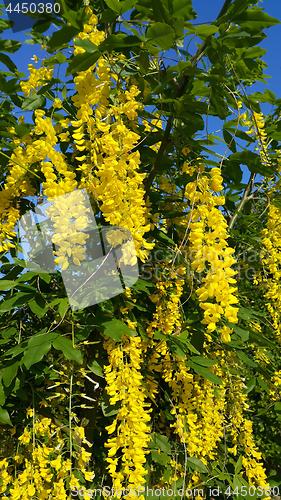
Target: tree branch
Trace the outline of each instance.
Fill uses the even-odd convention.
[[[231,218],[229,224],[229,229],[230,231],[233,227],[236,221],[239,214],[243,209],[247,201],[249,201],[252,197],[252,195],[248,196],[254,181],[255,176],[254,172],[253,174],[252,172],[247,186],[245,190],[241,200],[237,208],[237,209]]]
[[[148,176],[144,182],[146,193],[147,197],[150,188],[156,175],[157,169],[164,153],[168,144],[171,130],[174,118],[174,114],[172,113],[169,118],[167,122],[162,141],[155,161]],[[192,67],[195,67],[198,63],[204,52],[206,48],[206,44],[204,41],[200,46],[196,52],[192,57],[190,61]],[[189,75],[183,75],[177,87],[175,95],[175,99],[183,95],[184,91],[189,79]],[[227,10],[228,6],[232,0],[225,0],[224,4],[216,20],[223,16]]]

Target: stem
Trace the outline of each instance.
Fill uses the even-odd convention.
[[[254,181],[255,176],[254,172],[253,174],[252,172],[247,186],[245,190],[241,200],[237,208],[237,209],[231,218],[229,224],[229,229],[230,231],[233,227],[235,223],[240,212],[241,212],[245,205],[248,200],[252,198],[248,196]]]
[[[147,197],[150,188],[156,175],[157,169],[160,162],[168,144],[171,130],[174,118],[174,114],[172,113],[169,118],[167,122],[162,141],[155,161],[147,178],[144,182],[146,193]],[[177,87],[175,95],[175,99],[183,95],[184,91],[189,79],[189,75],[183,75]],[[196,66],[203,54],[207,46],[204,41],[193,56],[190,61],[192,67]],[[216,20],[217,21],[220,17],[224,15],[227,10],[228,6],[232,0],[225,0],[224,4]]]
[[[73,451],[72,440],[72,399],[73,379],[73,362],[72,360],[72,365],[70,379],[70,385],[69,404],[69,432],[70,452],[70,477],[71,479],[72,471],[72,455]]]

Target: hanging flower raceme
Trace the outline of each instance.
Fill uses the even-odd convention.
[[[52,241],[56,246],[56,265],[62,265],[62,271],[68,268],[70,259],[76,265],[81,266],[81,261],[85,260],[85,250],[84,246],[89,236],[82,231],[88,227],[89,221],[88,213],[91,210],[85,206],[85,197],[81,189],[71,193],[71,196],[65,195],[54,199],[50,208],[46,211],[53,224],[53,228],[55,233],[52,237]]]
[[[270,159],[267,153],[268,143],[267,139],[267,135],[264,129],[265,127],[265,122],[264,117],[262,113],[253,112],[252,117],[252,122],[247,118],[245,112],[240,116],[241,120],[244,125],[250,127],[252,127],[245,133],[257,140],[257,145],[254,149],[259,152],[262,164],[265,166],[270,166]]]
[[[271,203],[269,206],[267,219],[265,227],[262,231],[263,256],[262,260],[264,271],[263,279],[261,276],[256,280],[256,284],[261,283],[265,289],[266,306],[272,317],[274,329],[278,339],[281,340],[281,288],[280,284],[281,272],[281,229],[280,222],[281,214],[280,209]],[[276,188],[272,188],[271,192],[271,196],[279,193],[277,185]]]
[[[0,462],[0,471],[2,482],[0,489],[0,493],[9,493],[11,500],[18,500],[22,498],[32,499],[37,498],[40,500],[52,499],[67,500],[70,486],[73,492],[81,487],[81,482],[79,483],[74,474],[71,474],[71,463],[70,459],[66,458],[63,452],[65,444],[65,437],[62,435],[61,428],[53,423],[50,418],[34,416],[33,410],[29,408],[27,411],[27,418],[33,417],[34,421],[29,427],[24,429],[23,433],[19,436],[17,452],[13,459],[5,459]],[[80,451],[77,455],[77,468],[83,473],[85,480],[89,480],[95,475],[85,469],[90,454],[80,445]],[[79,440],[82,436],[82,442],[84,442],[83,435],[84,428],[81,433],[81,428],[75,427],[73,430],[73,438]],[[12,477],[8,472],[13,466],[17,471],[16,477]],[[86,491],[84,498],[88,499],[92,497]]]
[[[136,98],[140,92],[134,84],[126,88],[126,82],[121,80],[116,82],[116,78],[110,68],[110,63],[114,64],[114,59],[110,60],[100,57],[98,61],[86,71],[78,73],[74,80],[77,93],[71,98],[77,110],[77,120],[71,123],[76,130],[73,135],[75,153],[75,157],[81,164],[79,168],[82,172],[80,187],[85,187],[93,194],[106,221],[112,225],[116,225],[127,228],[131,231],[133,238],[137,256],[143,261],[147,256],[147,251],[153,247],[153,243],[148,243],[143,236],[150,230],[150,225],[147,220],[147,209],[144,199],[143,179],[146,175],[139,172],[140,160],[139,152],[135,150],[140,137],[135,131],[138,127],[137,116],[139,104]],[[88,39],[97,45],[104,39],[104,34],[96,29],[97,20],[96,16],[92,16],[88,24],[84,26],[84,31],[79,34],[79,38]],[[76,46],[75,53],[83,52],[82,47]],[[109,96],[114,89],[114,103]],[[131,264],[136,264],[134,259]]]
[[[109,465],[107,469],[113,480],[113,491],[129,489],[128,500],[135,500],[134,489],[145,483],[146,470],[144,466],[146,462],[147,447],[150,440],[149,414],[151,404],[146,402],[145,392],[142,382],[141,365],[143,361],[142,356],[141,337],[127,337],[123,336],[121,345],[110,339],[106,340],[104,347],[108,350],[109,365],[104,367],[107,384],[106,390],[110,398],[110,405],[121,401],[121,406],[112,424],[106,427],[109,434],[117,434],[113,437],[110,437],[105,445],[109,449],[107,461]],[[144,496],[140,496],[140,500],[144,500]]]
[[[228,246],[227,224],[222,212],[216,207],[224,202],[224,197],[214,195],[222,190],[222,179],[219,168],[213,168],[208,176],[201,164],[197,181],[190,182],[186,187],[185,192],[186,197],[194,207],[191,210],[190,219],[191,217],[189,240],[190,244],[189,248],[192,269],[196,272],[196,276],[201,282],[201,286],[195,290],[200,302],[200,306],[204,311],[203,324],[207,325],[207,333],[213,332],[222,319],[232,323],[238,323],[237,314],[238,309],[232,306],[239,301],[235,295],[238,287],[232,286],[236,284],[234,277],[235,273],[231,266],[236,262],[233,256],[234,250]]]
[[[21,88],[24,93],[26,97],[34,93],[38,90],[45,84],[44,80],[51,80],[53,76],[54,67],[52,66],[44,67],[43,65],[40,69],[35,68],[33,64],[29,64],[28,67],[30,75],[27,81],[20,81]]]

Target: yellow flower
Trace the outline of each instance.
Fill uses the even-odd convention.
[[[34,496],[36,491],[34,486],[33,484],[29,484],[27,488],[27,492],[28,496],[32,497]]]
[[[62,102],[59,98],[55,98],[54,102],[53,103],[53,108],[58,108],[58,109],[62,108]]]
[[[30,442],[31,438],[31,434],[25,427],[24,432],[21,436],[19,436],[18,440],[22,442],[22,444],[28,444]]]
[[[33,417],[33,412],[34,414],[33,409],[29,408],[26,410],[26,414],[27,418],[32,417]]]
[[[219,329],[219,331],[221,334],[221,340],[226,343],[231,342],[231,338],[230,334],[231,334],[233,330],[225,326],[221,329]]]

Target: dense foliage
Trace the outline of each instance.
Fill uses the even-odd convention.
[[[226,0],[216,20],[208,24],[196,24],[196,2],[177,0],[94,0],[82,5],[61,0],[59,16],[48,13],[36,20],[27,43],[34,44],[34,64],[30,64],[28,76],[18,71],[11,55],[21,47],[20,41],[0,39],[0,61],[8,68],[0,74],[1,107],[0,143],[0,320],[1,368],[0,375],[1,469],[0,492],[3,498],[17,499],[118,498],[153,498],[155,489],[162,489],[162,498],[192,497],[217,496],[209,488],[219,487],[222,496],[236,490],[235,498],[265,498],[280,481],[281,358],[280,353],[281,276],[280,179],[281,102],[268,87],[262,94],[250,90],[256,81],[267,83],[261,43],[266,36],[263,30],[279,23],[258,6],[258,0]],[[94,246],[90,231],[103,232],[109,252],[116,251],[118,267],[110,273],[101,266],[100,281],[88,288],[81,302],[70,299],[65,278],[73,268],[72,283],[77,287],[77,268],[87,272]],[[44,208],[49,203],[43,242],[36,239],[36,253],[24,252],[21,228]],[[133,285],[114,288],[122,267],[132,268],[138,264],[139,277]],[[38,221],[26,235],[31,241],[40,230]],[[0,22],[2,34],[13,24],[3,16]],[[194,56],[188,50],[193,39],[200,42]],[[54,250],[53,270],[46,262]]]

